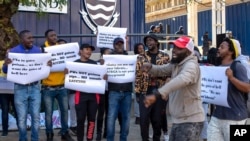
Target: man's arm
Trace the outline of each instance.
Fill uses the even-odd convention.
[[[3,72],[6,73],[7,73],[8,69],[7,71],[7,65],[3,64],[2,69]]]
[[[246,93],[246,94],[250,92],[250,84],[245,82],[243,82],[234,77],[230,77],[232,78],[229,78],[230,82],[240,91]]]
[[[233,71],[232,69],[228,68],[226,71],[226,75],[227,75],[230,82],[240,91],[246,93],[250,92],[250,85],[248,81],[249,81],[247,75],[247,71],[245,67],[241,64],[240,63],[236,63],[236,66],[237,70],[233,70],[236,71],[235,74],[236,76],[233,75]]]
[[[136,93],[140,93],[140,88],[141,90],[140,85],[142,77],[141,63],[140,58],[141,57],[143,56],[139,56],[137,57],[136,70],[136,74],[135,83],[135,87],[134,88]]]
[[[167,76],[171,76],[172,70],[172,69],[174,66],[173,64],[169,63],[168,64],[162,65],[152,65],[152,67],[149,72],[152,76],[158,76],[156,77]]]
[[[171,80],[160,88],[158,90],[159,93],[164,97],[168,96],[170,92],[171,92],[184,88],[184,87],[195,83],[199,80],[196,78],[200,77],[196,75],[200,75],[200,70],[198,65],[192,62],[185,64],[185,66],[183,66],[183,68],[176,77],[172,78],[171,79]]]

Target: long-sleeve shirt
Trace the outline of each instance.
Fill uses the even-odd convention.
[[[41,49],[38,47],[33,45],[30,49],[26,49],[22,44],[20,44],[15,47],[9,50],[11,51],[8,52],[13,53],[18,53],[27,54],[42,53]],[[4,73],[7,73],[8,69],[8,66],[3,64],[3,65],[2,69]]]
[[[149,53],[151,52],[147,51],[146,50],[145,54],[140,55],[137,60],[136,71],[135,89],[135,91],[136,93],[145,94],[147,93],[149,87],[158,87],[158,88],[165,84],[166,80],[168,76],[154,77],[150,76],[146,73],[144,73],[141,71],[141,67],[144,61],[145,62],[151,63],[157,65],[162,65],[166,63],[167,62],[165,62],[167,58],[165,57],[169,57],[168,54],[165,53],[160,51],[156,54],[154,55]]]

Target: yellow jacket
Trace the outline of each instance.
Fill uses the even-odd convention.
[[[42,85],[51,86],[63,85],[64,83],[65,76],[64,72],[50,72],[49,76],[45,79],[42,80]],[[49,45],[47,41],[45,43],[45,47],[49,47]]]

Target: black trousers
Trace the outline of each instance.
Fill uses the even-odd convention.
[[[103,125],[104,117],[105,115],[105,122],[106,120],[106,114],[107,108],[106,104],[107,106],[106,100],[107,102],[106,98],[107,99],[106,97],[108,97],[107,92],[108,94],[107,90],[104,95],[100,95],[100,100],[98,106],[97,121],[96,120],[97,124],[97,134],[102,134]],[[104,126],[106,127],[106,121]]]
[[[169,132],[168,131],[168,125],[166,111],[166,107],[167,101],[166,101],[162,99],[160,99],[162,102],[162,106],[161,119],[162,131],[165,133]]]
[[[146,108],[143,101],[144,101],[145,95],[140,95],[139,109],[140,111],[140,125],[142,141],[149,141],[149,123],[151,122],[153,130],[153,141],[160,141],[161,134],[162,124],[162,114],[163,100],[159,99],[152,105],[150,107]]]
[[[81,98],[82,97],[86,96],[84,95],[80,97],[79,102],[79,103],[75,105],[77,118],[77,141],[83,141],[84,135],[84,125],[86,117],[87,117],[88,124],[87,127],[87,140],[93,140],[93,136],[95,127],[95,122],[96,114],[98,107],[97,101],[95,97],[97,96],[94,93],[92,96],[88,95],[88,98]]]
[[[14,95],[12,94],[0,94],[0,104],[2,111],[2,131],[6,133],[8,133],[8,129],[9,125],[8,123],[9,117],[9,112],[11,108],[10,106],[12,106],[16,119],[17,126],[18,124],[17,115],[16,110],[14,104]]]

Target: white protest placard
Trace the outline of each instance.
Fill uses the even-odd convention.
[[[103,59],[105,60],[105,65],[107,66],[108,82],[118,83],[122,83],[133,82],[135,79],[135,73],[136,65],[137,55],[103,55]]]
[[[8,57],[12,60],[12,63],[8,65],[8,67],[7,80],[20,84],[26,84],[41,80],[42,79],[47,78],[50,72],[50,66],[47,65],[48,61],[51,60],[51,55],[50,53],[30,54],[12,53],[9,53]]]
[[[2,76],[0,76],[0,94],[13,94],[14,92],[14,83],[10,81],[8,81],[6,77]]]
[[[68,68],[68,74],[66,74],[65,81],[65,88],[66,88],[78,91],[90,93],[95,93],[104,94],[105,92],[105,88],[106,80],[103,79],[103,76],[106,74],[107,70],[105,66],[103,65],[88,64],[84,63],[74,62],[68,62],[67,60],[66,65],[67,70]]]
[[[45,47],[45,52],[51,53],[52,55],[52,64],[51,71],[53,72],[64,71],[65,67],[65,61],[70,61],[72,62],[79,58],[79,54],[78,56],[79,50],[79,44],[77,43],[66,43],[68,44],[54,45],[56,46]]]
[[[201,80],[201,96],[203,101],[206,102],[227,107],[229,107],[227,99],[228,91],[228,79],[225,73],[227,67],[223,67],[207,66],[200,66],[201,71],[201,75],[202,79]]]
[[[122,28],[110,27],[98,26],[97,28],[98,32],[97,37],[97,47],[102,48],[104,47],[113,49],[113,43],[114,39],[118,37],[123,38],[124,42],[124,50],[126,47],[126,38],[125,40],[126,36],[127,28]]]
[[[10,81],[7,80],[7,74],[4,73],[1,69],[2,65],[3,67],[4,60],[1,60],[0,63],[0,94],[13,94],[14,92],[14,83]]]

